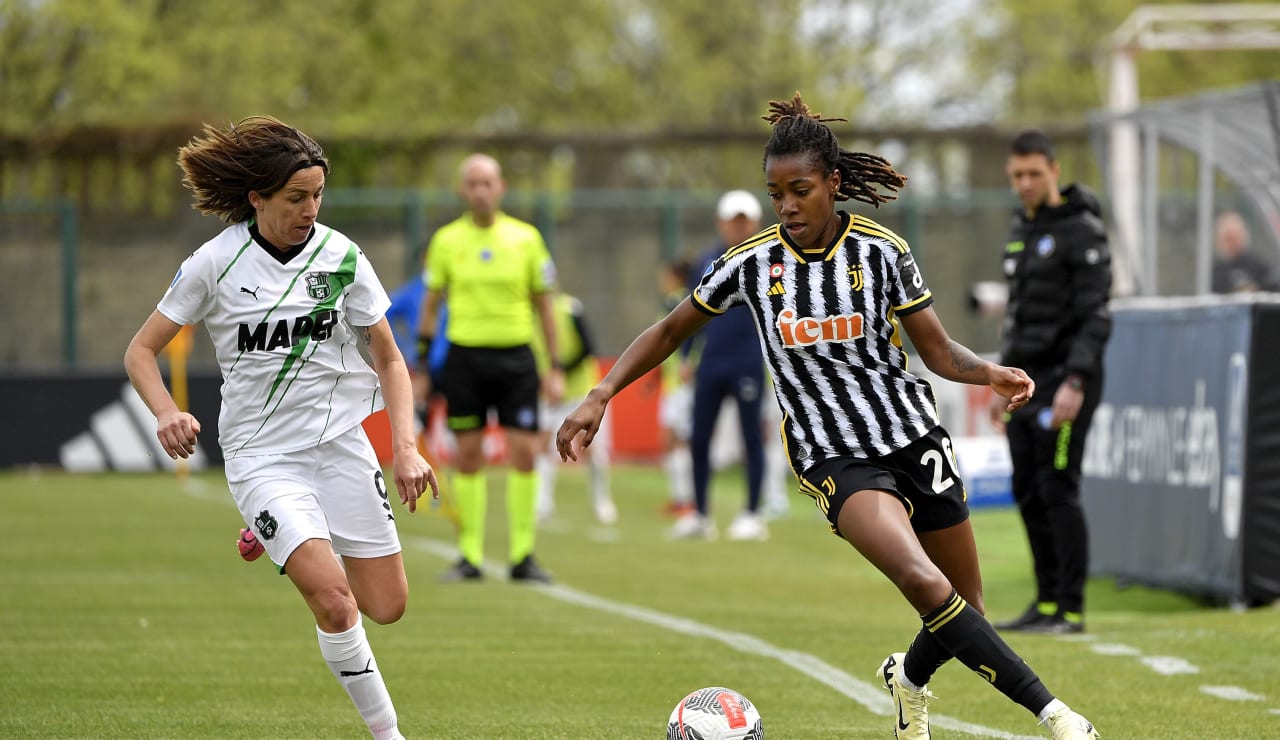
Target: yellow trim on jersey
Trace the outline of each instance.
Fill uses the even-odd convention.
[[[775,225],[765,229],[736,246],[730,248],[724,253],[723,258],[727,259],[759,245],[776,237],[775,233],[778,227]]]
[[[901,327],[900,323],[897,319],[895,310],[891,307],[886,318],[893,327],[890,338],[891,343],[896,347],[902,349]]]
[[[698,294],[696,290],[691,295],[691,300],[707,311],[715,315],[722,315],[726,311],[716,309],[708,305]]]
[[[829,261],[833,259],[836,252],[844,243],[852,230],[856,217],[851,214],[846,227],[839,237],[830,244],[822,261]]]
[[[794,255],[796,259],[803,263],[807,263],[808,261],[801,252],[797,252],[795,248],[785,239],[780,239],[785,248]]]
[[[811,262],[805,255],[824,255],[820,261],[831,260],[836,252],[847,238],[852,227],[854,219],[850,217],[843,231],[829,244],[821,248],[797,251],[790,242],[779,233],[779,238],[783,245],[801,262],[806,264]]]
[[[903,346],[901,324],[897,317],[894,309],[891,307],[886,317],[888,321],[893,328],[890,337],[891,344],[901,350]],[[909,372],[910,356],[904,352],[903,355],[903,370]]]
[[[892,310],[899,312],[905,309],[907,309],[922,302],[931,297],[931,291],[927,290],[922,296],[910,302],[897,306],[892,307]]]
[[[968,603],[958,594],[954,594],[950,603],[944,607],[942,613],[930,621],[925,622],[925,627],[931,632],[935,632],[939,629],[944,626],[961,613]]]
[[[850,222],[851,228],[869,235],[883,237],[889,241],[902,253],[908,253],[910,249],[905,240],[889,229],[861,215],[853,215]]]
[[[803,478],[796,469],[789,454],[788,439],[785,432],[788,416],[785,412],[779,425],[779,432],[782,444],[782,450],[786,461],[794,476],[803,482]]]

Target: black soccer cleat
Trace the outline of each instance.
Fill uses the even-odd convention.
[[[1035,627],[1054,619],[1054,613],[1046,614],[1040,610],[1038,603],[1033,602],[1022,614],[1011,620],[993,624],[994,628],[1000,631],[1034,631]]]
[[[512,567],[510,573],[510,580],[517,581],[552,583],[552,577],[548,572],[541,568],[530,554]]]
[[[456,582],[481,580],[484,576],[483,571],[464,558],[460,558],[453,566],[440,575],[439,580],[443,582]]]
[[[1044,634],[1079,634],[1084,632],[1084,624],[1082,619],[1077,621],[1069,620],[1060,615],[1052,615],[1044,618],[1023,628],[1022,631],[1031,633]]]

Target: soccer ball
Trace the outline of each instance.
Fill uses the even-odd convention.
[[[738,692],[724,687],[707,687],[689,694],[676,705],[669,718],[667,740],[764,740],[764,730],[759,712],[747,698]]]

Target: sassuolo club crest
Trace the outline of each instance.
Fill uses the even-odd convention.
[[[304,278],[308,295],[318,301],[326,300],[330,295],[331,291],[328,273],[318,272],[312,272],[305,275]]]

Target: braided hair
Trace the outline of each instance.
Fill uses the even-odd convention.
[[[839,170],[842,181],[835,195],[836,201],[856,200],[878,207],[880,203],[896,199],[893,193],[901,189],[907,180],[906,176],[896,171],[886,159],[873,154],[846,151],[840,147],[836,137],[827,122],[848,120],[843,118],[826,118],[810,110],[798,91],[790,101],[769,101],[769,114],[761,117],[772,125],[772,134],[765,148],[764,157],[804,154],[826,174]],[[877,186],[888,192],[879,192]]]

